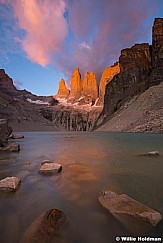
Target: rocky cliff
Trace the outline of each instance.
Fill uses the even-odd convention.
[[[115,76],[112,81],[107,84],[105,93],[104,102],[104,108],[96,124],[97,127],[105,123],[124,103],[132,99],[135,95],[139,95],[149,88],[150,86],[157,85],[163,81],[162,58],[163,40],[163,19],[155,19],[152,35],[152,47],[147,44],[137,44],[130,48],[125,49],[121,51],[121,55],[119,59],[120,73]]]
[[[18,94],[18,92],[14,85],[13,84],[13,80],[6,74],[4,69],[0,69],[0,91],[6,93],[11,94],[11,93],[15,95],[16,94]]]
[[[99,102],[97,102],[101,105],[105,104],[104,103],[104,98],[106,86],[113,78],[114,76],[120,72],[119,62],[118,64],[118,62],[113,65],[114,66],[109,66],[105,68],[103,72],[100,80],[99,91]]]

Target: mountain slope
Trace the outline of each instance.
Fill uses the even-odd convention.
[[[163,82],[158,85],[150,87],[150,88],[140,95],[134,97],[131,101],[127,102],[115,113],[113,115],[107,122],[95,130],[98,131],[123,132],[140,132],[159,133],[163,133]]]

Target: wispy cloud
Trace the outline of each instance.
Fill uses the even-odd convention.
[[[22,85],[23,85],[21,81],[17,80],[14,80],[13,82],[17,89],[20,89]]]
[[[20,42],[27,55],[29,59],[43,66],[45,66],[52,61],[52,53],[58,51],[62,44],[67,34],[67,25],[66,21],[64,17],[65,6],[65,2],[62,0],[19,0],[15,0],[11,3],[14,10],[15,17],[17,18],[17,23],[19,28],[24,30],[25,34],[24,38],[20,39]]]
[[[91,71],[95,71],[98,76],[106,66],[111,64],[118,59],[121,49],[129,47],[137,42],[149,42],[149,35],[151,31],[151,22],[147,26],[147,21],[151,18],[153,19],[160,1],[158,0],[155,1],[155,7],[153,6],[153,2],[150,0],[125,0],[121,1],[117,0],[106,0],[96,1],[92,0],[86,1],[83,0],[79,1],[72,0],[68,7],[69,15],[69,27],[73,33],[76,39],[72,44],[73,48],[71,54],[67,56],[66,49],[58,58],[58,67],[65,71],[68,73],[73,70],[76,66],[80,67],[82,72]],[[90,48],[81,48],[82,44],[80,43],[85,43]]]
[[[153,0],[122,0],[124,1],[116,0],[79,0],[81,1],[72,0],[0,0],[0,4],[7,4],[12,6],[17,25],[17,29],[23,31],[23,34],[14,35],[14,42],[21,45],[27,56],[31,60],[43,66],[53,64],[55,68],[69,76],[77,66],[81,69],[82,73],[89,71],[95,71],[98,75],[106,66],[111,64],[118,59],[121,49],[128,47],[137,42],[145,42],[149,41],[149,36],[151,29],[151,25],[156,12],[159,5],[162,0],[156,0],[153,6]]]

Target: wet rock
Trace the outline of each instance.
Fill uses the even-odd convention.
[[[162,217],[160,213],[152,209],[133,199],[125,194],[121,194],[119,195],[114,192],[110,191],[104,191],[99,197],[99,201],[102,205],[104,207],[119,220],[129,229],[133,231],[142,230],[140,231],[148,230],[148,229],[156,226],[162,219]]]
[[[48,160],[44,160],[41,162],[41,166],[42,165],[46,163],[56,163],[54,161]]]
[[[8,145],[3,148],[2,147],[2,151],[11,152],[19,152],[20,151],[20,147],[19,143],[8,143],[10,144],[6,144]]]
[[[155,151],[151,151],[144,154],[144,155],[149,156],[156,156],[160,155],[158,151],[157,150]]]
[[[12,130],[12,129],[9,125],[7,119],[0,119],[0,147],[2,147],[6,145],[8,141],[8,136],[11,134]]]
[[[56,243],[61,242],[59,243],[64,242],[65,232],[67,228],[68,224],[68,220],[66,214],[60,210],[58,209],[50,209],[39,217],[31,224],[22,237],[20,241],[20,243],[32,243],[30,242],[37,243],[43,243],[52,242]]]
[[[24,135],[20,134],[14,134],[12,133],[9,137],[9,139],[19,139],[24,138]]]
[[[41,174],[55,174],[61,172],[62,168],[62,166],[63,165],[52,162],[48,161],[50,162],[47,162],[43,163],[39,171]]]
[[[18,177],[7,177],[7,178],[0,180],[0,191],[8,192],[9,191],[15,191],[19,188],[21,181]]]

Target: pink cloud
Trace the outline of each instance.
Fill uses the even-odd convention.
[[[96,1],[92,0],[86,1],[83,0],[79,1],[72,0],[68,8],[69,14],[69,26],[73,33],[77,39],[77,41],[72,43],[72,52],[68,55],[66,49],[62,50],[62,55],[59,56],[57,61],[58,67],[62,70],[66,71],[67,74],[72,72],[77,65],[83,73],[93,71],[97,74],[98,78],[102,71],[106,66],[111,64],[118,59],[121,49],[130,47],[136,43],[148,42],[151,31],[151,26],[155,16],[156,8],[153,8],[153,1],[149,0],[125,0],[121,1],[117,0],[106,0]],[[91,48],[80,49],[81,45],[83,42]],[[151,23],[147,25],[147,21],[153,16]],[[156,0],[154,4],[158,6],[160,1]]]
[[[14,13],[18,21],[18,27],[25,30],[25,37],[20,40],[22,46],[26,53],[28,58],[33,61],[43,66],[45,66],[50,63],[52,58],[51,55],[52,52],[57,52],[60,48],[67,34],[67,24],[65,19],[63,15],[65,10],[65,2],[62,0],[58,1],[58,0],[15,0],[12,4],[14,11]]]
[[[156,0],[153,6],[153,0],[102,0],[101,1],[95,0],[34,0],[0,0],[0,4],[8,3],[12,6],[17,22],[17,28],[25,30],[25,36],[22,38],[15,38],[16,41],[20,43],[29,59],[44,66],[50,63],[54,65],[57,70],[65,73],[69,78],[76,67],[80,68],[83,76],[85,72],[94,71],[98,77],[106,66],[112,65],[114,61],[117,61],[120,54],[121,49],[129,47],[136,43],[149,42],[153,20],[162,0]]]

